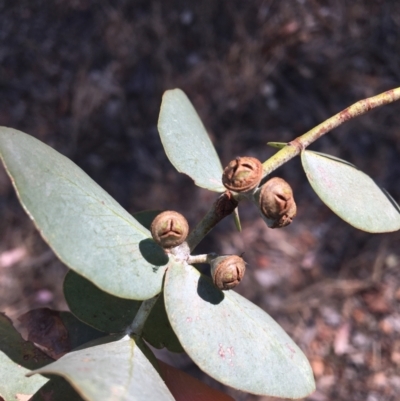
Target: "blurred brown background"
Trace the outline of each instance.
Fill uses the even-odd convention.
[[[289,141],[356,101],[400,85],[400,1],[234,0],[192,1],[168,0],[130,0],[96,1],[85,0],[23,1],[0,0],[0,124],[25,131],[67,155],[132,213],[145,209],[175,209],[185,214],[193,227],[217,195],[195,187],[190,179],[176,172],[164,155],[156,126],[163,90],[181,87],[193,102],[213,140],[223,164],[239,155],[252,155],[264,160],[275,152],[264,144],[268,141]],[[275,172],[291,183],[298,206],[298,216],[292,226],[279,231],[266,228],[252,204],[241,205],[243,232],[237,234],[230,218],[223,222],[202,242],[198,252],[244,253],[249,266],[246,278],[238,290],[273,316],[302,348],[312,363],[319,390],[306,400],[395,401],[400,393],[400,234],[370,235],[354,229],[332,214],[318,199],[307,183],[297,158]],[[19,205],[4,169],[0,167],[0,309],[14,318],[30,309],[44,306],[67,309],[60,290],[66,269],[50,252]],[[370,175],[400,201],[400,103],[394,103],[349,122],[315,143],[311,148],[349,160]],[[184,357],[175,363],[215,386],[219,385],[197,371]],[[225,389],[239,401],[270,400]]]

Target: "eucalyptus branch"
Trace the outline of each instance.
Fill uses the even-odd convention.
[[[189,264],[206,263],[210,263],[210,262],[212,259],[217,257],[217,254],[215,253],[210,253],[208,254],[194,255],[190,255],[187,260],[188,265]]]
[[[192,252],[198,244],[205,236],[209,232],[224,218],[230,214],[233,213],[238,204],[238,202],[228,190],[215,201],[209,210],[204,217],[190,233],[187,238],[187,242],[189,246]]]
[[[158,294],[154,297],[143,301],[131,325],[126,330],[127,334],[131,334],[140,335],[142,332],[146,321],[150,314],[152,309],[159,298],[160,294]]]
[[[377,107],[391,103],[400,99],[400,88],[396,88],[370,98],[364,99],[359,101],[338,113],[299,137],[290,142],[282,149],[266,161],[263,164],[263,175],[266,176],[285,163],[299,154],[304,149],[316,140],[336,127],[349,120],[365,113]]]
[[[194,264],[207,263],[208,259],[207,260],[208,255],[206,254],[202,254],[200,255],[190,255],[187,260],[187,263],[191,265]]]

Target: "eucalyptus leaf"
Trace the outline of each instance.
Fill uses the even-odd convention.
[[[65,277],[64,282],[64,295],[70,309],[77,318],[89,325],[97,329],[107,333],[116,333],[123,332],[132,322],[142,302],[119,298],[106,293],[95,286],[91,282],[74,272],[70,270]],[[170,325],[165,309],[163,297],[160,296],[153,308],[145,324],[142,335],[151,345],[157,348],[161,348],[165,347],[172,352],[183,352],[181,345]]]
[[[90,341],[103,337],[105,333],[94,328],[77,319],[71,312],[63,311],[60,314],[61,319],[67,330],[69,339],[70,349],[72,350]]]
[[[163,96],[158,123],[158,128],[163,146],[170,161],[179,172],[186,174],[194,180],[196,185],[217,192],[224,192],[225,188],[222,184],[222,168],[220,160],[210,139],[197,113],[192,104],[183,91],[179,89],[173,89],[165,92]]]
[[[14,327],[10,319],[0,312],[0,396],[7,401],[15,401],[17,395],[21,397],[33,394],[47,382],[47,379],[39,375],[33,378],[28,378],[24,375],[34,370],[54,361],[40,350],[32,343],[24,340]]]
[[[34,138],[21,132],[7,128],[0,128],[0,156],[13,183],[23,206],[38,228],[41,234],[61,260],[69,267],[87,278],[105,291],[121,297],[140,300],[151,298],[161,291],[162,281],[168,259],[162,250],[151,240],[149,231],[140,224],[97,184],[70,160],[48,146]]]
[[[238,207],[237,206],[234,210],[233,215],[235,226],[237,230],[237,231],[241,232],[242,229],[241,224],[239,213]]]
[[[347,162],[339,159],[310,151],[303,151],[301,155],[302,164],[311,186],[323,202],[336,214],[349,224],[361,230],[373,233],[378,233],[396,231],[400,229],[400,219],[399,206],[368,176]]]
[[[255,394],[289,398],[302,398],[314,391],[315,385],[311,368],[305,355],[278,324],[267,314],[257,306],[233,291],[220,292],[208,278],[200,274],[194,267],[178,261],[170,265],[166,275],[164,293],[166,308],[172,326],[186,352],[201,369],[220,382],[238,389]]]
[[[28,399],[42,387],[46,383],[48,379],[42,376],[36,376],[33,378],[27,378],[25,375],[31,371],[16,363],[9,358],[0,350],[0,399],[4,398],[5,401],[15,401],[18,397]]]
[[[88,401],[146,401],[151,400],[164,401],[175,401],[163,381],[141,349],[145,344],[139,344],[128,335],[119,340],[110,342],[106,339],[102,342],[97,339],[97,345],[77,350],[69,353],[53,363],[37,370],[32,373],[53,374],[61,376],[71,383],[81,396]]]
[[[141,301],[130,300],[117,297],[107,293],[96,287],[93,283],[71,270],[65,276],[63,287],[65,299],[71,311],[77,318],[96,329],[106,333],[116,333],[124,331],[132,322],[141,304]]]

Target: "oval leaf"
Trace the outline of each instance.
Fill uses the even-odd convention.
[[[142,351],[140,346],[129,336],[125,337],[117,341],[104,340],[93,346],[68,353],[57,361],[37,370],[32,373],[51,374],[62,376],[88,401],[106,401],[110,400],[121,401],[146,401],[150,400],[169,401],[174,401],[174,399],[163,381],[148,359]]]
[[[225,188],[222,184],[222,167],[219,158],[211,141],[196,111],[184,92],[179,89],[165,91],[162,101],[158,124],[158,128],[163,146],[170,161],[179,172],[186,174],[194,180],[196,185],[217,192],[224,192]]]
[[[123,332],[132,322],[141,304],[140,301],[129,300],[116,297],[102,291],[85,278],[70,270],[64,280],[64,293],[68,306],[75,316],[84,322],[95,328],[104,332],[111,333]],[[145,324],[142,335],[144,339],[157,348],[161,348],[165,347],[172,352],[184,352],[177,338],[170,325],[165,309],[163,297],[160,296],[153,308]]]
[[[389,232],[400,230],[400,218],[399,207],[385,192],[381,190],[371,178],[347,162],[310,151],[303,151],[301,155],[302,164],[311,186],[323,202],[336,214],[349,224],[361,230],[373,233]]]
[[[131,299],[148,299],[161,291],[162,281],[168,259],[162,250],[151,240],[149,231],[142,226],[109,195],[77,166],[70,160],[36,139],[14,129],[0,128],[0,156],[13,183],[23,206],[35,223],[43,237],[62,261],[71,268],[87,278],[105,291],[118,296]]]
[[[221,292],[210,281],[191,266],[176,261],[167,271],[164,292],[166,308],[173,328],[185,350],[200,368],[220,382],[238,389],[255,394],[292,398],[301,398],[311,393],[315,388],[312,370],[304,354],[277,323],[260,308],[233,291]]]

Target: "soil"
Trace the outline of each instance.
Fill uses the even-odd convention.
[[[268,0],[160,1],[21,0],[0,0],[0,124],[24,131],[49,144],[73,160],[130,212],[146,209],[174,209],[184,214],[192,227],[202,217],[217,195],[194,186],[190,178],[176,172],[163,152],[156,125],[163,91],[176,87],[183,89],[196,107],[214,143],[224,165],[237,156],[247,155],[265,160],[275,152],[265,144],[269,141],[288,142],[356,101],[398,86],[400,79],[400,1],[367,1],[301,0],[289,2]],[[370,234],[354,229],[334,215],[313,193],[297,158],[275,171],[292,185],[299,214],[291,226],[280,230],[267,228],[252,204],[241,204],[242,233],[236,232],[231,218],[225,220],[201,243],[197,252],[243,253],[248,265],[245,281],[236,289],[274,317],[304,351],[312,364],[318,389],[306,401],[395,401],[400,393],[400,233]],[[36,307],[67,308],[61,289],[65,268],[40,237],[19,204],[4,169],[0,167],[0,310],[14,318]],[[400,104],[393,103],[344,124],[312,145],[312,149],[346,159],[371,176],[400,201]],[[222,387],[197,369],[186,356],[176,358],[166,355],[167,359],[217,388]],[[268,401],[268,397],[252,396],[227,388],[223,389],[239,401]]]

